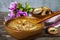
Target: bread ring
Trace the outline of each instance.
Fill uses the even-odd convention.
[[[53,34],[54,35],[58,33],[58,29],[54,27],[49,27],[51,28],[47,28],[49,29],[47,30],[49,34]]]
[[[51,9],[47,8],[49,7],[41,6],[43,7],[36,8],[33,10],[33,14],[40,14],[42,16],[48,15],[52,13]]]

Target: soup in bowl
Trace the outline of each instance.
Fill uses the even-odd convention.
[[[10,19],[6,22],[5,23],[4,25],[6,30],[9,34],[17,39],[23,39],[36,34],[41,32],[43,30],[44,26],[44,22],[38,23],[40,24],[36,24],[34,23],[40,20],[34,17],[15,17],[17,18]]]

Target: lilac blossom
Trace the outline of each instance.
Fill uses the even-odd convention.
[[[13,11],[16,10],[17,2],[15,1],[16,2],[12,2],[9,7],[9,11]]]
[[[5,16],[4,19],[5,22],[8,20]]]
[[[8,17],[4,16],[4,20],[5,22],[9,20],[11,18],[7,16]]]
[[[23,12],[19,10],[17,10],[16,17],[23,16],[27,16],[27,13],[25,12]]]
[[[15,16],[16,15],[12,12],[11,12],[7,15],[11,18],[14,18]]]

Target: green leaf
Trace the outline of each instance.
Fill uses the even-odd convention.
[[[25,5],[26,10],[27,9],[31,7],[30,6],[27,2]]]
[[[18,9],[22,11],[23,11],[23,8]]]
[[[17,6],[22,7],[22,4],[20,3],[17,4],[19,5]]]
[[[22,8],[22,4],[20,3],[17,4],[17,9],[18,9]]]
[[[31,12],[32,12],[33,9],[32,9],[28,3],[26,3],[25,6],[24,11],[28,13]]]
[[[32,12],[34,10],[31,8],[30,7],[29,12]]]
[[[18,9],[19,9],[19,6],[15,7]]]

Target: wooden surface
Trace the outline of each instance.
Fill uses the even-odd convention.
[[[7,14],[6,12],[0,12],[0,40],[17,40],[12,37],[10,35],[9,36],[5,29],[4,29],[4,27],[3,27],[3,22],[5,21],[3,20],[4,16],[6,16]],[[27,38],[31,40],[60,40],[60,31],[59,32],[57,35],[50,35],[45,33],[44,29],[41,34],[37,34],[37,35],[35,35],[34,37],[33,36],[31,38]],[[60,30],[60,29],[59,29]]]

